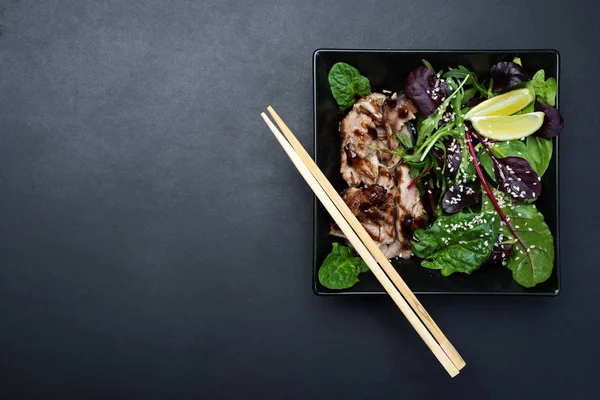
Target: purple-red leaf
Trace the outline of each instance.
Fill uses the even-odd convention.
[[[446,160],[445,164],[446,172],[452,177],[456,176],[462,159],[462,150],[460,145],[456,138],[453,138],[444,142],[446,149]]]
[[[475,96],[468,101],[466,105],[467,107],[472,108],[484,101],[485,99],[479,96]]]
[[[543,124],[539,130],[535,132],[535,135],[549,139],[557,136],[564,126],[564,121],[560,113],[556,108],[546,104],[535,101],[535,111],[542,111],[545,115]]]
[[[541,193],[542,185],[539,177],[527,160],[519,157],[511,157],[497,158],[492,156],[496,178],[499,184],[500,189],[516,199],[521,200],[537,198]]]
[[[447,94],[448,88],[447,84],[441,78],[437,76],[434,70],[425,66],[419,66],[410,72],[407,78],[404,91],[408,98],[414,103],[421,114],[425,117],[429,116],[444,100]]]
[[[531,78],[527,72],[519,65],[510,61],[503,62],[499,62],[491,67],[490,74],[494,82],[493,89],[495,91],[502,91],[520,83],[531,80]]]
[[[491,263],[489,264],[500,262],[507,259],[511,252],[514,246],[514,243],[507,243],[510,238],[501,234],[497,241],[495,242],[491,253],[486,263]]]
[[[461,184],[450,187],[449,189],[444,195],[442,199],[442,210],[447,213],[453,214],[461,210],[466,207],[476,205],[480,200],[480,194],[476,193],[471,186],[465,184]]]

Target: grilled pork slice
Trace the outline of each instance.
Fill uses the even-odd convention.
[[[392,150],[396,150],[402,147],[398,137],[404,135],[410,138],[411,134],[406,126],[406,122],[415,118],[416,106],[403,94],[394,93],[384,104],[383,111],[383,118],[386,131],[387,146],[385,148]],[[399,163],[400,157],[392,154],[388,152],[380,151],[378,155],[380,162],[391,169]]]
[[[409,171],[409,167],[404,164],[400,164],[395,169],[395,176],[397,185],[396,196],[396,232],[398,240],[401,246],[398,256],[404,258],[409,258],[412,256],[411,241],[414,231],[424,227],[427,220],[427,214],[420,199],[420,195],[417,186],[408,187],[411,181],[411,177]]]
[[[372,93],[357,101],[347,116],[343,119],[340,130],[342,139],[341,170],[342,176],[350,187],[342,192],[342,197],[351,210],[383,252],[389,258],[399,257],[408,258],[412,255],[410,240],[414,231],[425,224],[426,213],[420,201],[417,187],[407,188],[411,179],[407,165],[400,164],[401,158],[386,151],[381,151],[376,149],[398,150],[402,147],[398,135],[410,135],[406,122],[415,118],[416,108],[413,103],[402,94],[394,94],[388,99],[383,94]],[[337,226],[333,223],[330,234],[341,237],[345,237]]]
[[[372,93],[357,101],[350,112],[342,121],[341,128],[342,149],[341,154],[341,169],[342,177],[350,187],[356,187],[360,185],[371,185],[375,183],[378,175],[379,161],[377,151],[374,147],[387,147],[387,141],[386,130],[383,124],[383,105],[386,99],[383,94]]]
[[[374,241],[380,245],[388,245],[393,243],[396,239],[395,214],[396,214],[395,203],[395,194],[387,191],[384,187],[377,185],[372,185],[362,188],[348,188],[341,193],[342,198]],[[343,233],[339,229],[334,223],[330,233],[335,236],[344,237]]]
[[[376,148],[392,150],[398,150],[401,146],[398,135],[410,135],[405,122],[415,118],[416,108],[412,102],[403,95],[394,93],[390,99],[379,93],[372,93],[357,101],[350,112],[343,120],[341,126],[342,149],[341,156],[341,175],[350,187],[375,184],[378,177],[378,167],[383,166],[389,168],[395,167],[400,161],[400,157],[385,151],[380,151]]]
[[[386,127],[386,132],[391,143],[393,139],[397,139],[394,134],[394,132],[399,133],[408,121],[416,118],[415,114],[417,110],[414,104],[403,94],[394,93],[390,99],[385,104],[383,113],[384,123]]]

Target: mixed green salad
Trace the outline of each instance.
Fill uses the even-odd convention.
[[[519,285],[530,288],[548,279],[553,271],[555,253],[553,236],[535,204],[542,192],[541,176],[548,171],[553,149],[552,138],[559,134],[564,125],[562,117],[555,107],[557,84],[554,78],[546,78],[544,69],[531,75],[519,58],[492,65],[487,77],[483,80],[461,64],[445,70],[436,70],[427,60],[408,74],[403,93],[417,108],[416,118],[412,121],[416,132],[411,135],[396,135],[401,145],[393,149],[377,149],[401,158],[401,163],[410,168],[411,184],[418,187],[422,202],[429,216],[427,225],[414,231],[410,239],[413,253],[422,259],[422,267],[439,270],[444,277],[456,273],[470,274],[480,268],[506,267]],[[336,243],[317,274],[322,285],[332,289],[348,288],[358,282],[359,273],[369,271],[363,261],[349,247]],[[342,112],[372,91],[369,80],[349,64],[337,63],[330,69],[329,80],[332,93]]]

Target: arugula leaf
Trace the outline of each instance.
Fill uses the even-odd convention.
[[[465,67],[459,64],[458,69],[451,69],[442,76],[445,78],[455,78],[460,80],[468,78],[467,83],[473,85],[480,94],[483,97],[487,96],[488,92],[484,85],[480,84],[476,74]]]
[[[328,79],[332,93],[341,111],[343,111],[354,104],[357,99],[370,93],[371,89],[369,80],[360,74],[358,70],[350,65],[345,63],[338,62],[333,66],[328,75]]]
[[[554,78],[550,78],[547,80],[545,80],[545,70],[538,70],[531,80],[534,89],[537,100],[543,103],[553,106],[555,105],[555,101],[557,90],[557,83]]]
[[[459,136],[458,138],[460,145],[460,150],[462,154],[459,167],[454,181],[456,184],[472,182],[476,180],[477,175],[473,161],[472,157],[469,153],[468,148],[463,136]],[[464,133],[464,129],[462,132]]]
[[[552,235],[542,215],[533,204],[527,203],[514,204],[506,195],[494,190],[495,196],[502,210],[510,220],[511,224],[528,250],[527,254],[521,246],[514,246],[513,252],[506,261],[507,268],[511,270],[513,278],[516,282],[525,287],[532,287],[539,283],[546,281],[551,275],[554,264],[554,243]],[[491,215],[497,215],[487,196],[485,196],[482,208]],[[508,237],[514,237],[505,225],[501,226],[500,233]]]
[[[477,88],[473,87],[472,88],[466,89],[464,92],[461,103],[461,106],[465,106],[475,95],[478,91],[477,92]]]
[[[441,270],[442,275],[447,276],[455,272],[471,273],[475,270],[487,259],[491,252],[499,231],[500,219],[495,214],[473,213],[458,213],[450,216],[440,216],[430,228],[417,230],[414,235],[415,239],[412,244],[414,253],[424,259],[421,266],[431,269]]]
[[[355,256],[353,250],[338,243],[333,243],[333,248],[329,255],[327,256],[318,272],[318,277],[321,284],[330,289],[343,289],[351,287],[359,281],[358,274],[362,272],[367,272],[369,269],[365,262],[359,257]]]
[[[432,65],[425,59],[423,59],[421,60],[424,65],[428,68],[433,69]]]
[[[528,156],[526,158],[539,176],[543,175],[547,169],[552,158],[553,146],[552,140],[533,135],[527,137],[526,144]]]
[[[413,142],[412,135],[408,132],[401,132],[403,131],[399,132],[401,133],[395,132],[394,133],[396,137],[405,149],[409,149],[413,147]]]

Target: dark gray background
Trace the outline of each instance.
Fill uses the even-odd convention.
[[[585,2],[513,1],[420,1],[284,2],[120,1],[66,1],[0,0],[0,394],[88,397],[161,397],[297,399],[422,398],[492,399],[589,398],[600,393],[597,375],[600,269],[596,260],[598,244],[597,167],[600,121],[598,105],[600,60],[596,40],[600,33],[596,15]],[[424,304],[467,361],[467,368],[452,381],[387,298],[318,298],[311,291],[312,196],[258,115],[271,103],[308,148],[312,145],[311,53],[319,47],[416,49],[557,48],[562,54],[561,109],[567,125],[561,138],[562,292],[557,298],[477,297],[421,297]]]

